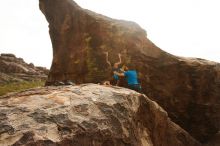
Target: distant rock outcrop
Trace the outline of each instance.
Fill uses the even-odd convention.
[[[36,67],[31,63],[29,64],[25,63],[23,59],[22,58],[18,58],[13,54],[1,54],[0,57],[0,84],[9,83],[11,82],[24,81],[40,80],[41,79],[46,80],[49,72],[48,69],[41,67]]]
[[[167,114],[157,103],[152,101],[145,96],[128,89],[102,86],[93,84],[84,84],[86,85],[74,86],[46,87],[38,89],[34,89],[9,96],[0,97],[0,145],[29,146],[53,146],[57,145],[62,146],[200,146],[200,144],[185,131],[170,120]]]
[[[174,56],[163,51],[156,46],[148,39],[145,31],[135,23],[121,20],[112,19],[81,8],[73,0],[40,0],[40,8],[49,23],[49,30],[53,48],[53,62],[46,85],[51,85],[58,81],[72,80],[77,83],[93,82],[97,83],[111,78],[111,72],[105,60],[104,52],[108,51],[110,55],[109,58],[112,63],[116,62],[118,53],[122,54],[123,63],[133,66],[138,70],[144,93],[159,103],[168,113],[172,120],[178,124],[198,140],[205,143],[209,141],[213,136],[217,134],[220,129],[220,64],[200,59],[185,58]]]

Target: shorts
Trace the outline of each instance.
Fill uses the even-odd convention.
[[[131,84],[127,86],[129,87],[128,88],[132,90],[134,90],[140,93],[142,92],[142,88],[140,84]]]

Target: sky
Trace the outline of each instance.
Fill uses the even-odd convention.
[[[178,56],[202,58],[218,62],[220,62],[220,8],[220,0],[74,0],[82,7],[113,18],[134,21],[146,30],[149,39],[162,49],[170,53]],[[0,9],[0,53],[13,53],[18,57],[22,58],[29,63],[33,63],[38,66],[50,67],[52,60],[52,47],[48,31],[48,24],[44,16],[40,11],[38,5],[39,4],[38,0],[1,0]]]

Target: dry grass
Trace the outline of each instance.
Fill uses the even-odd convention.
[[[38,80],[36,81],[31,81],[27,82],[29,81],[19,82],[8,83],[6,84],[0,85],[0,96],[4,95],[11,92],[16,92],[28,89],[37,87],[41,87],[44,86],[45,82],[45,81]]]

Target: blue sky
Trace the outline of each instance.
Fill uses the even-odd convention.
[[[75,0],[79,5],[90,10],[118,19],[123,19],[137,22],[142,27],[147,31],[149,39],[162,49],[175,55],[189,57],[197,57],[220,62],[220,26],[220,1],[218,0],[139,0]],[[52,59],[52,47],[48,31],[48,25],[43,15],[39,10],[38,4],[38,0],[7,0],[1,2],[0,9],[0,53],[14,53],[16,56],[21,57],[28,63],[32,62],[36,65],[50,67]]]

